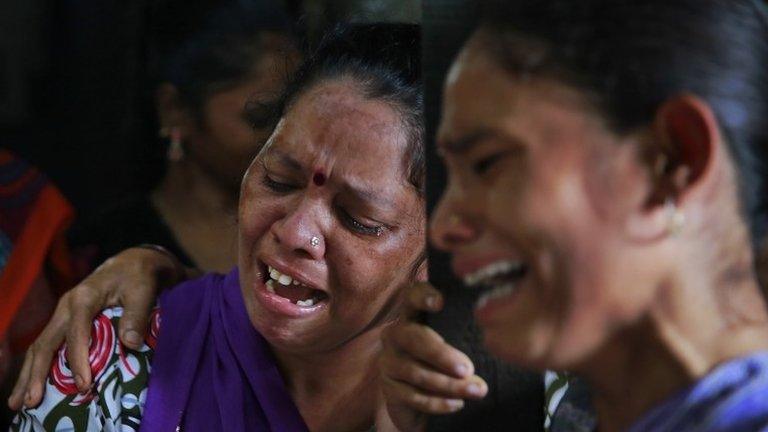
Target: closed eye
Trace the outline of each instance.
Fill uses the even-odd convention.
[[[473,163],[472,168],[474,172],[478,175],[483,175],[489,170],[497,163],[507,155],[507,152],[499,152],[483,158]]]
[[[267,174],[265,173],[262,183],[268,188],[273,191],[277,193],[282,194],[289,193],[299,188],[294,185],[287,183],[281,182],[272,178]]]
[[[378,237],[383,233],[384,227],[383,225],[370,225],[362,223],[350,215],[347,211],[340,207],[338,209],[341,219],[344,225],[351,230],[360,234]]]

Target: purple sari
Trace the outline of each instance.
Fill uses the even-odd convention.
[[[160,298],[161,320],[160,334],[152,363],[146,409],[141,425],[141,431],[270,431],[303,432],[308,430],[289,394],[268,344],[254,328],[248,316],[239,286],[238,271],[235,269],[226,275],[212,274],[182,284],[162,294]]]

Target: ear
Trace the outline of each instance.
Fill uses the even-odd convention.
[[[654,127],[657,136],[669,146],[669,165],[666,172],[671,194],[677,203],[682,201],[689,192],[695,189],[710,176],[716,163],[722,155],[721,136],[716,117],[707,103],[697,97],[690,95],[680,95],[669,100],[661,106],[657,114]]]
[[[631,220],[632,232],[639,238],[652,239],[666,236],[670,230],[671,208],[682,212],[688,200],[701,195],[698,191],[709,190],[715,177],[714,173],[724,155],[717,119],[707,103],[695,96],[684,94],[669,99],[661,105],[656,114],[652,127],[652,137],[653,145],[648,149],[650,180],[649,195],[643,211]]]
[[[187,108],[182,103],[177,89],[173,84],[165,82],[159,85],[155,92],[156,107],[161,128],[165,129],[176,128],[186,129],[191,119]]]

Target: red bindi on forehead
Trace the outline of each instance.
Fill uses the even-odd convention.
[[[323,186],[326,181],[326,177],[324,173],[320,172],[316,172],[313,176],[313,183],[318,186]]]

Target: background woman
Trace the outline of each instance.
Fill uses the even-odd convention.
[[[768,21],[760,4],[752,1],[519,1],[490,4],[481,25],[457,59],[448,78],[439,142],[451,179],[433,219],[431,237],[437,246],[453,253],[453,269],[470,286],[484,291],[475,313],[489,349],[510,362],[538,369],[570,370],[584,377],[593,389],[600,431],[753,431],[768,428],[768,318],[753,264],[768,225],[765,163],[768,134],[764,121],[768,113]],[[432,331],[414,322],[403,322],[389,333],[383,362],[389,413],[403,431],[422,428],[425,413],[453,412],[478,383],[461,354],[447,346]],[[414,309],[437,310],[442,302],[436,290],[420,285],[410,295]],[[596,424],[579,424],[573,430],[591,430]]]
[[[268,137],[273,126],[257,106],[276,103],[287,78],[300,59],[300,53],[291,32],[291,19],[274,2],[255,0],[228,2],[189,2],[163,1],[153,7],[149,55],[153,84],[156,119],[151,120],[168,146],[168,160],[164,174],[150,194],[127,197],[77,226],[70,237],[78,255],[89,258],[95,265],[125,249],[143,243],[158,244],[173,252],[184,265],[208,271],[228,271],[236,262],[236,227],[235,218],[240,180],[249,163]],[[254,105],[249,119],[244,105],[250,100]]]
[[[136,429],[140,423],[145,430],[334,430],[366,430],[372,426],[380,400],[376,359],[380,349],[380,331],[391,321],[401,288],[423,275],[424,224],[423,195],[424,176],[419,75],[419,30],[412,25],[373,25],[338,31],[329,37],[297,73],[280,104],[278,126],[242,180],[238,236],[239,266],[227,275],[210,275],[166,291],[160,299],[161,327],[156,314],[145,344],[136,351],[123,350],[113,331],[121,311],[113,308],[98,316],[94,323],[89,366],[94,369],[93,390],[83,386],[83,379],[70,370],[62,347],[44,389],[33,386],[13,430],[40,423],[49,428],[72,426],[79,430],[121,426]],[[34,409],[31,400],[44,392],[42,403]],[[22,376],[37,365],[26,361]],[[11,404],[22,402],[16,394]]]

